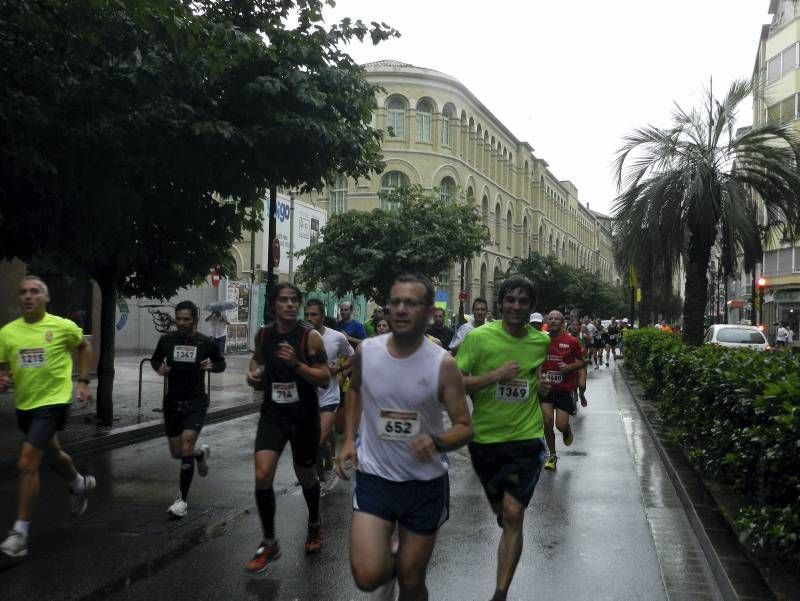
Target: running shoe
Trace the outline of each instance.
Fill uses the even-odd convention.
[[[372,601],[397,601],[397,579],[394,575],[389,581],[380,586],[369,594],[368,600]]]
[[[8,557],[17,558],[22,558],[27,556],[27,543],[24,535],[20,532],[12,529],[10,530],[6,539],[0,545],[0,551]]]
[[[305,552],[308,554],[320,552],[323,541],[323,532],[320,524],[315,525],[309,524],[308,527],[308,534],[305,543]]]
[[[322,486],[326,493],[330,492],[334,489],[337,484],[339,480],[338,476],[335,470],[331,469],[326,472],[326,477],[324,482]]]
[[[270,563],[279,558],[281,554],[279,545],[276,539],[276,541],[268,545],[262,542],[255,554],[244,566],[244,571],[255,574],[265,571]]]
[[[583,391],[582,390],[579,394],[580,398],[580,403],[582,407],[586,407],[588,404],[588,402]]]
[[[208,460],[210,457],[210,446],[206,444],[202,444],[200,448],[203,454],[198,458],[197,463],[198,474],[202,477],[206,477],[209,471]]]
[[[607,361],[606,360],[605,365],[608,369],[609,365],[609,362]]]
[[[167,510],[168,513],[177,518],[181,518],[188,514],[188,504],[184,501],[180,492],[177,495],[175,500],[171,506]]]
[[[556,455],[550,455],[547,459],[544,464],[544,469],[547,470],[555,470],[558,458]]]
[[[565,446],[569,446],[573,443],[574,437],[573,433],[570,426],[567,431],[563,433],[563,442]]]
[[[76,517],[84,514],[88,506],[88,498],[90,494],[96,487],[96,479],[90,475],[82,475],[83,481],[83,486],[82,490],[77,492],[70,489],[70,497],[71,511],[72,515]]]

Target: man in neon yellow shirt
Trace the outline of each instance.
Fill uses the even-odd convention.
[[[549,392],[549,384],[540,380],[540,369],[545,360],[550,342],[548,335],[531,327],[527,322],[535,302],[535,290],[532,282],[523,276],[511,276],[500,286],[498,297],[501,305],[502,319],[488,323],[470,332],[461,344],[456,358],[458,366],[464,377],[466,392],[472,395],[474,407],[472,417],[475,436],[469,447],[472,463],[503,532],[499,543],[497,581],[493,601],[505,601],[522,549],[523,537],[522,533],[525,510],[530,501],[545,459],[544,427],[537,391]]]
[[[88,376],[91,354],[90,345],[84,340],[82,331],[74,322],[47,313],[45,308],[50,296],[46,285],[39,277],[28,276],[20,283],[19,300],[23,315],[0,329],[0,392],[4,392],[13,384],[18,425],[25,435],[18,462],[19,480],[17,519],[0,549],[7,556],[20,559],[27,556],[27,540],[33,506],[39,490],[39,467],[44,459],[70,485],[72,514],[80,515],[86,511],[89,493],[97,486],[93,476],[79,474],[70,457],[61,449],[57,434],[65,425],[72,396],[72,351],[77,349],[79,373],[76,395],[82,409],[91,401]]]

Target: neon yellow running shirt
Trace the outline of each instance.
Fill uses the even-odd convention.
[[[543,422],[538,396],[538,368],[545,360],[550,342],[549,336],[526,325],[527,336],[520,338],[513,337],[502,328],[502,320],[495,320],[471,331],[463,341],[456,356],[457,365],[462,373],[478,376],[494,370],[511,361],[516,361],[520,367],[517,376],[510,380],[489,385],[472,395],[474,407],[472,416],[474,431],[474,442],[481,443],[504,442],[540,438],[544,437]]]
[[[73,363],[71,351],[83,341],[83,333],[80,327],[70,320],[45,313],[44,318],[35,323],[28,323],[21,317],[5,325],[0,331],[0,363],[9,363],[13,380],[15,404],[17,409],[28,410],[49,405],[70,403],[72,395],[72,381]]]

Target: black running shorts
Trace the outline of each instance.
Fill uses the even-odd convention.
[[[64,430],[69,414],[70,403],[43,406],[27,410],[16,409],[17,422],[20,429],[25,435],[25,441],[40,450],[45,450],[56,433]]]
[[[540,397],[540,404],[549,404],[553,405],[558,409],[567,413],[570,415],[576,415],[577,411],[577,407],[574,393],[560,390],[551,389],[551,391],[546,395]]]
[[[506,492],[526,508],[531,499],[546,457],[546,446],[543,439],[528,440],[492,443],[470,443],[468,447],[473,467],[481,482],[489,502],[493,504],[501,502]]]
[[[165,402],[163,406],[165,433],[168,438],[172,438],[180,436],[184,430],[191,430],[200,433],[205,423],[207,414],[207,406],[205,403]]]
[[[287,442],[291,443],[293,462],[297,465],[303,467],[310,467],[316,464],[318,456],[320,432],[320,424],[319,420],[304,422],[293,422],[275,419],[262,414],[259,420],[255,444],[255,452],[267,450],[274,451],[281,454]]]

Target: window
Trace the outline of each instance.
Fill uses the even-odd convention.
[[[507,224],[506,222],[507,228],[507,235],[506,246],[510,249],[512,245],[513,237],[513,216],[511,210],[508,210],[506,218]]]
[[[788,274],[792,273],[792,262],[793,248],[785,248],[777,251],[778,255],[778,274]]]
[[[387,130],[389,137],[392,137],[401,139],[405,138],[405,103],[399,98],[391,98],[387,104]]]
[[[767,66],[767,78],[769,83],[773,83],[779,79],[781,75],[781,55],[777,55],[769,60]]]
[[[500,242],[501,232],[501,208],[499,204],[497,204],[495,210],[495,241],[494,239],[495,244],[499,246]]]
[[[767,108],[767,121],[770,123],[781,121],[790,121],[797,118],[796,103],[796,95],[793,95]]]
[[[797,68],[797,45],[793,43],[793,45],[785,49],[782,53],[782,63],[781,70],[782,74],[786,74],[790,70]]]
[[[800,273],[800,246],[794,248],[794,264],[793,271],[796,273]]]
[[[439,187],[439,198],[444,202],[449,202],[452,198],[453,193],[455,190],[455,183],[453,179],[449,177],[446,177],[441,180]]]
[[[380,208],[387,210],[393,210],[398,208],[398,202],[396,201],[385,198],[385,195],[390,193],[398,188],[410,185],[407,176],[401,172],[397,171],[392,171],[385,174],[381,181],[381,191]]]
[[[371,128],[376,129],[377,129],[377,114],[375,110],[374,109],[371,113],[370,123],[369,124]]]
[[[765,340],[763,334],[760,332],[752,330],[735,328],[720,328],[717,333],[717,342],[723,342],[739,344],[764,344]]]
[[[449,117],[443,113],[441,122],[440,141],[442,146],[450,146],[450,135]]]
[[[764,253],[763,270],[764,275],[773,275],[777,274],[778,264],[778,260],[777,251],[768,251]]]
[[[330,192],[329,205],[329,214],[332,215],[345,212],[347,209],[346,203],[347,195],[347,177],[343,175],[339,175],[332,184]]]
[[[425,100],[419,102],[417,106],[416,125],[416,142],[429,143],[431,142],[431,116],[432,110],[430,104]]]

